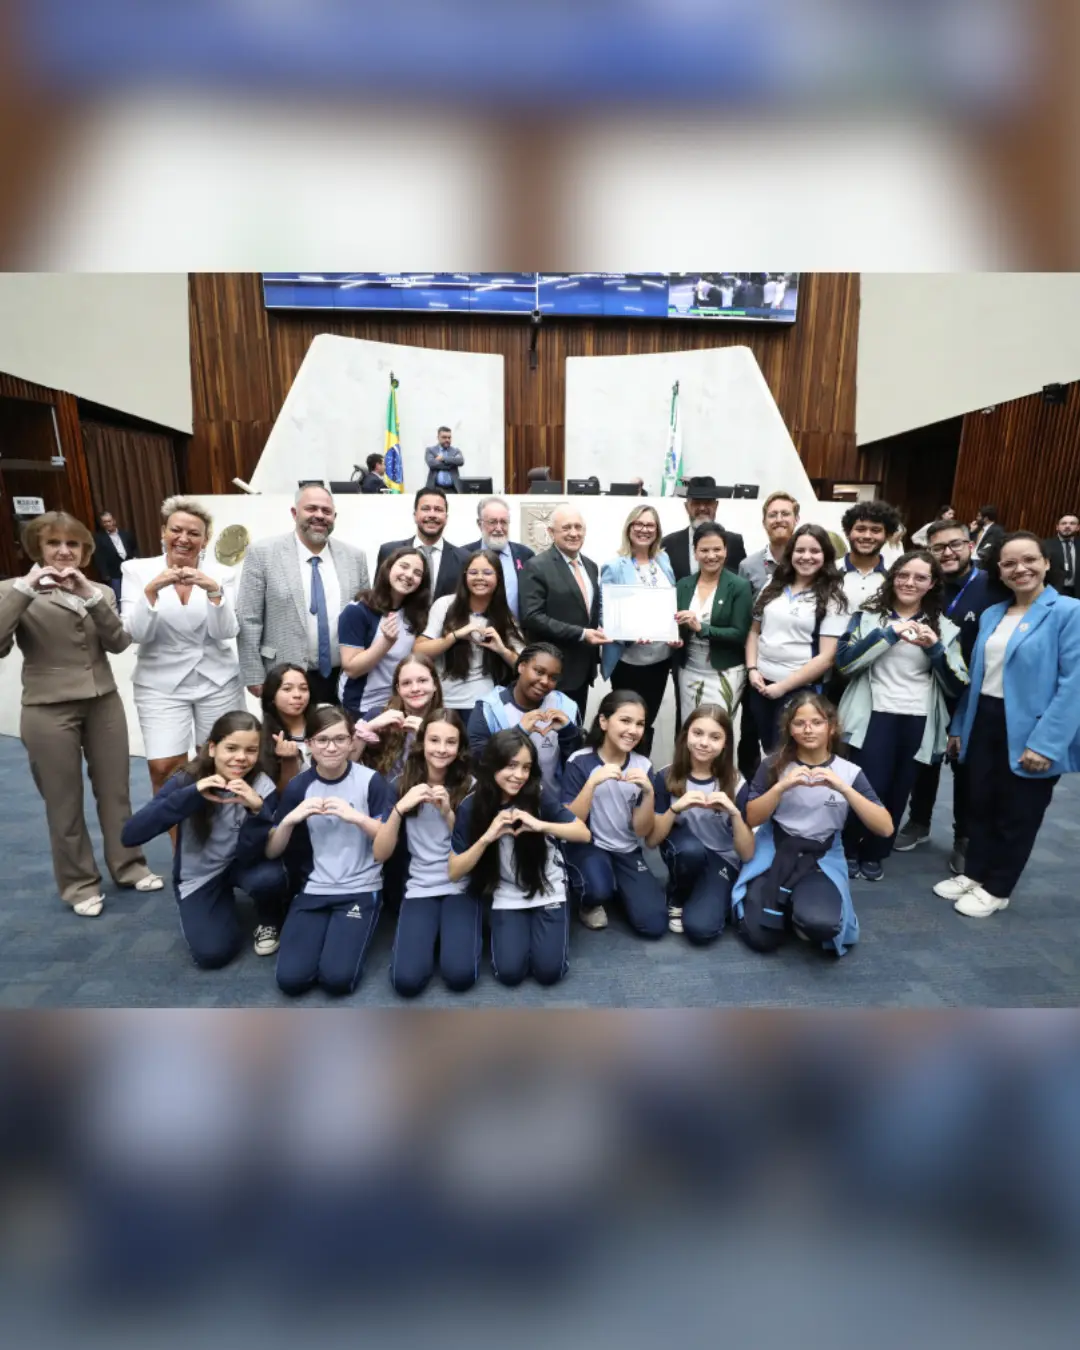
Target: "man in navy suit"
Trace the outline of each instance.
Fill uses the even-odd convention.
[[[468,559],[468,552],[449,543],[443,537],[448,515],[447,495],[440,487],[425,488],[417,492],[414,501],[414,519],[417,529],[414,537],[383,543],[378,550],[377,568],[397,549],[407,547],[417,549],[426,559],[432,579],[432,600],[452,594]]]
[[[95,548],[93,560],[100,576],[113,590],[119,606],[121,587],[121,570],[123,562],[138,555],[137,543],[132,531],[119,529],[112,511],[104,510],[98,516],[99,529],[94,534]]]
[[[534,551],[527,546],[510,541],[510,511],[507,502],[499,497],[492,496],[481,500],[478,511],[478,523],[482,538],[466,546],[466,552],[474,553],[483,548],[499,554],[502,566],[508,604],[515,618],[520,618],[519,593],[519,575],[526,562],[534,556]]]

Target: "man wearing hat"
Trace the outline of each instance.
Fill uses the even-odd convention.
[[[715,481],[711,476],[695,476],[688,480],[685,501],[685,507],[689,521],[689,528],[671,533],[662,540],[662,547],[667,553],[677,582],[697,570],[693,552],[693,531],[702,523],[715,521],[719,494]],[[727,544],[726,569],[738,574],[739,566],[747,555],[741,534],[726,530]]]

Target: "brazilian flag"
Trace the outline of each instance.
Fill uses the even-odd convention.
[[[401,493],[404,489],[397,398],[398,381],[391,372],[388,402],[384,453],[385,457],[384,476],[391,491]]]

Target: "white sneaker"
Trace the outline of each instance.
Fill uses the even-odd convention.
[[[995,897],[979,885],[975,885],[957,899],[953,907],[959,913],[967,917],[984,918],[1008,907],[1009,902],[1008,898]]]
[[[948,878],[934,885],[933,890],[934,894],[942,898],[955,901],[978,885],[975,881],[963,874],[959,874],[953,877]]]
[[[593,906],[595,907],[582,908],[580,914],[582,924],[592,930],[600,930],[606,928],[608,921],[608,917],[603,906]]]
[[[669,931],[678,934],[684,933],[683,918],[683,911],[681,907],[668,905],[668,925]]]
[[[97,917],[102,913],[104,906],[104,895],[97,895],[75,903],[72,907],[75,913],[84,917]]]
[[[254,951],[257,956],[268,956],[277,952],[280,944],[279,930],[271,925],[261,925],[254,930]]]

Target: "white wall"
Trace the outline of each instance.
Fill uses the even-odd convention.
[[[813,500],[810,483],[780,413],[751,350],[743,347],[622,356],[571,358],[566,361],[566,470],[568,478],[598,477],[605,489],[609,482],[642,477],[649,492],[658,494],[668,440],[671,392],[674,381],[679,380],[684,475],[711,474],[719,484],[757,483],[763,500],[772,490],[787,489],[801,501]]]
[[[857,440],[861,444],[1036,392],[1047,383],[1080,380],[1080,274],[988,273],[942,274],[862,274],[857,383]]]
[[[501,491],[504,479],[503,357],[415,347],[322,334],[312,341],[272,430],[251,481],[261,493],[294,491],[298,479],[348,480],[355,465],[384,449],[390,372],[399,380],[398,403],[405,488],[408,495],[426,483],[425,448],[436,443],[439,424],[452,428],[454,445],[464,453],[463,476],[492,478],[495,491]]]
[[[192,430],[192,408],[187,274],[0,273],[0,371],[50,388],[54,388],[189,434]]]

